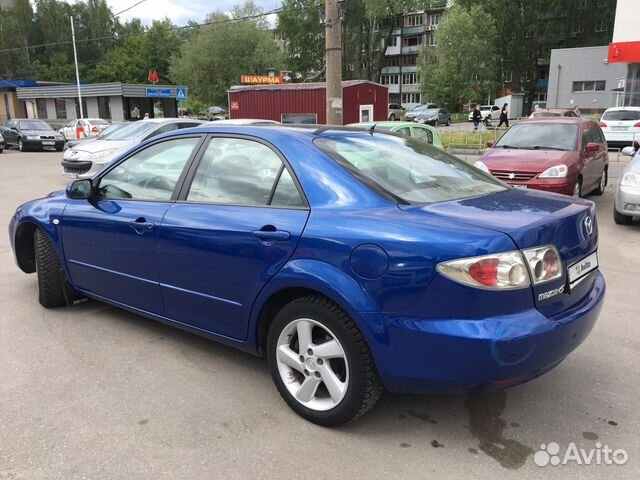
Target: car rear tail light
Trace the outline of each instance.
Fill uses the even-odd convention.
[[[602,128],[606,128],[607,126],[607,124],[606,123],[601,121],[601,122],[598,123],[598,125]]]
[[[526,265],[519,251],[508,252],[456,260],[441,263],[437,267],[438,272],[448,278],[460,283],[478,288],[501,290],[517,289],[529,286],[530,282]]]
[[[633,127],[636,128],[640,128],[640,122],[638,122],[634,124]]]
[[[540,284],[560,278],[563,273],[562,266],[562,262],[556,249],[553,245],[525,250],[524,249],[523,253],[527,261],[532,280],[534,285]]]
[[[95,133],[96,132],[98,132],[98,128],[94,126],[95,127],[92,127],[91,131]]]

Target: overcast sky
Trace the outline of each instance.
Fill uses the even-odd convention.
[[[149,24],[153,20],[168,17],[177,25],[184,25],[190,20],[203,21],[208,13],[218,10],[228,11],[235,5],[244,3],[244,0],[147,0],[119,16],[123,22],[132,18],[140,18],[145,24]],[[114,13],[119,12],[135,4],[138,0],[106,0]],[[255,4],[267,11],[281,7],[281,0],[254,0]]]

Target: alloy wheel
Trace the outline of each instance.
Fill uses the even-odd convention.
[[[575,186],[574,185],[573,196],[576,197],[581,197],[581,184],[580,180],[577,180]]]
[[[345,397],[349,383],[349,367],[345,350],[335,335],[325,326],[314,320],[306,318],[301,318],[292,321],[282,330],[278,338],[276,357],[277,368],[282,381],[291,395],[301,404],[314,411],[327,411],[339,405]]]
[[[19,151],[23,151],[23,144],[22,139],[19,139],[18,142],[18,147]]]
[[[602,193],[605,189],[606,185],[606,170],[603,170],[603,171],[600,182],[599,189]]]

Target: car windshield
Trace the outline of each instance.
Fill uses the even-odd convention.
[[[439,109],[437,108],[428,108],[430,109],[426,109],[424,113],[427,115],[434,115],[439,113]]]
[[[109,125],[109,122],[105,120],[97,118],[92,118],[94,119],[88,119],[89,122],[93,125]]]
[[[544,123],[532,123],[525,124],[523,123],[512,126],[499,140],[495,145],[497,148],[542,149],[572,151],[577,150],[578,126],[574,124]]]
[[[53,130],[51,126],[45,122],[41,121],[19,121],[19,128],[22,130],[38,130],[49,131]]]
[[[411,109],[412,112],[423,110],[427,108],[427,105],[418,105]]]
[[[423,142],[406,137],[399,137],[394,135],[381,134],[377,135],[328,135],[317,139],[313,142],[338,163],[369,187],[383,191],[388,195],[404,203],[426,204],[475,197],[506,190],[505,186],[490,176],[485,174],[456,158]]]
[[[628,121],[633,121],[640,120],[640,110],[612,110],[604,113],[602,120]]]
[[[143,120],[125,126],[114,131],[103,137],[102,138],[106,140],[131,140],[140,136],[158,126],[158,123]]]

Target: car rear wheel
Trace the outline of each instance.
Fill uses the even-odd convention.
[[[606,186],[608,182],[608,173],[607,169],[604,169],[601,176],[599,184],[597,188],[593,193],[596,195],[601,195],[604,193]]]
[[[395,121],[395,116],[396,115],[392,114],[389,116],[389,120],[391,121]]]
[[[450,126],[451,124],[451,119],[449,119],[451,118],[447,119],[446,126]]]
[[[66,281],[57,255],[49,239],[42,230],[36,229],[34,236],[35,259],[38,287],[38,299],[40,304],[47,308],[57,307],[66,305],[65,293]]]
[[[278,312],[270,328],[267,341],[267,357],[272,377],[281,396],[294,411],[307,420],[323,426],[335,426],[352,421],[367,412],[377,401],[383,390],[371,353],[360,331],[344,310],[323,296],[311,295],[290,302]]]
[[[617,211],[614,205],[614,220],[616,224],[623,225],[628,225],[632,223],[633,217],[631,216],[622,214]]]
[[[579,177],[576,182],[573,192],[573,196],[576,197],[580,198],[582,195],[582,178]]]

